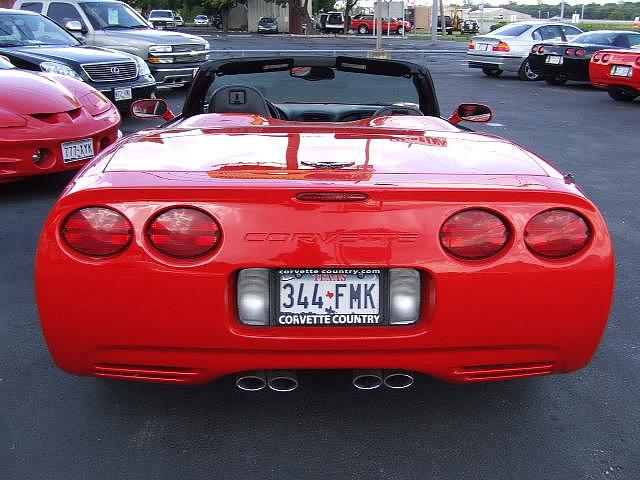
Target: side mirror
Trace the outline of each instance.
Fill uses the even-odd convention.
[[[65,25],[65,29],[73,33],[86,33],[86,29],[83,27],[81,22],[79,21],[67,21]]]
[[[161,118],[167,121],[174,119],[175,117],[168,104],[164,99],[142,99],[134,101],[131,105],[130,110],[131,116],[141,119],[156,119]]]
[[[449,118],[448,120],[453,124],[457,124],[462,121],[477,122],[477,123],[488,122],[493,118],[493,113],[490,107],[482,104],[464,103],[466,104],[460,104]]]

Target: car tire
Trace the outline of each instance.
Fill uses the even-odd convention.
[[[401,35],[405,34],[404,33],[404,27],[400,26],[396,31],[396,34]]]
[[[498,68],[494,67],[483,67],[482,70],[484,74],[490,77],[498,77],[499,75],[503,73],[503,71]]]
[[[555,76],[557,77],[547,77],[544,79],[546,83],[550,85],[557,86],[565,84],[567,81],[567,79],[565,79]]]
[[[633,101],[638,95],[638,94],[633,93],[628,90],[617,88],[612,89],[607,91],[607,92],[610,97],[616,101],[629,102]]]
[[[367,34],[369,31],[368,27],[365,25],[360,25],[358,28],[358,33],[361,34]]]
[[[518,72],[519,79],[526,81],[536,81],[541,79],[541,76],[533,71],[530,66],[529,60],[525,59],[522,64]]]

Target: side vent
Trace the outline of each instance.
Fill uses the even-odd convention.
[[[153,382],[172,383],[189,383],[197,378],[202,372],[197,369],[179,367],[111,364],[96,364],[94,367],[94,375],[100,377]]]
[[[452,372],[459,380],[464,382],[504,380],[552,374],[555,370],[555,364],[552,362],[538,362],[534,363],[503,364],[497,365],[469,366],[460,367]]]

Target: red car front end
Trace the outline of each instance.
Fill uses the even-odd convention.
[[[199,383],[242,371],[280,369],[396,369],[419,372],[452,382],[499,380],[572,371],[588,364],[599,342],[608,317],[613,287],[613,251],[605,223],[595,206],[572,184],[536,156],[504,141],[483,135],[464,133],[438,118],[386,118],[320,127],[240,115],[228,117],[214,129],[156,131],[124,140],[84,170],[64,192],[44,227],[37,258],[37,295],[42,324],[52,356],[60,367],[75,374],[176,383]],[[326,160],[343,162],[327,169]]]
[[[640,50],[602,50],[596,53],[592,58],[589,67],[589,75],[592,83],[595,87],[607,90],[613,99],[625,101],[630,101],[640,95]]]
[[[119,134],[120,116],[116,107],[97,91],[79,81],[57,75],[37,74],[12,69],[0,71],[0,83],[5,94],[0,98],[0,183],[17,180],[29,176],[77,169],[98,153],[117,140]]]

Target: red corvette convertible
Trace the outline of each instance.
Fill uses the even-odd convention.
[[[181,115],[163,125],[122,139],[88,165],[67,188],[49,215],[40,241],[36,269],[37,293],[42,325],[53,358],[60,367],[74,374],[169,383],[200,383],[233,373],[240,389],[293,390],[297,385],[297,369],[350,369],[356,388],[407,387],[416,371],[452,382],[492,381],[573,371],[589,363],[607,323],[614,280],[614,260],[610,238],[602,215],[573,182],[535,154],[505,140],[456,126],[460,120],[488,121],[492,112],[483,105],[463,104],[449,120],[441,119],[431,77],[424,67],[406,62],[349,58],[300,57],[212,61],[197,74]],[[136,116],[171,116],[162,100],[142,100],[133,105]]]
[[[636,48],[631,50],[620,50],[612,49],[602,50],[598,52],[593,56],[589,65],[589,73],[592,83],[595,87],[607,90],[609,96],[615,100],[622,101],[632,101],[640,95],[640,48]]]
[[[12,181],[28,176],[77,169],[98,153],[117,140],[119,132],[120,116],[116,108],[105,97],[90,86],[66,76],[22,71],[15,68],[7,61],[0,57],[0,183]]]

